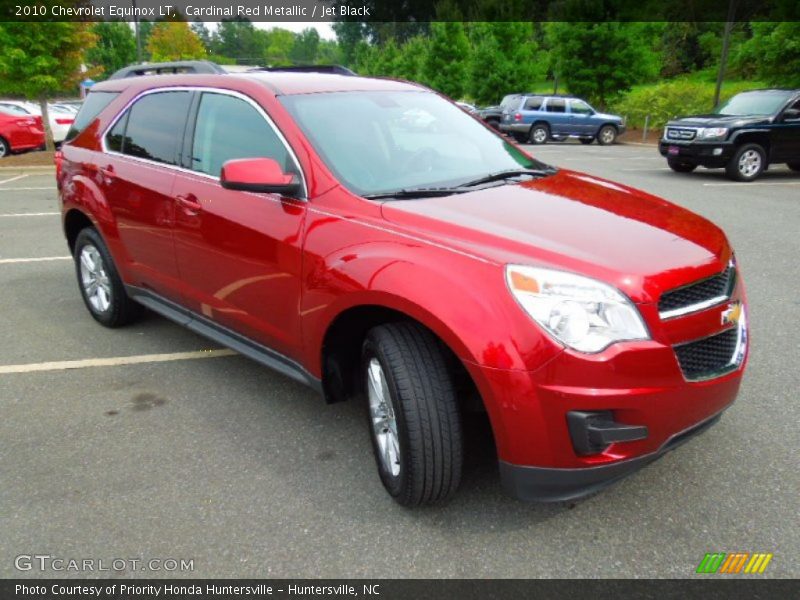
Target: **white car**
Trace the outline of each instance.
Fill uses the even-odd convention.
[[[49,119],[54,142],[59,143],[63,142],[75,118],[75,114],[67,109],[52,105],[48,105]],[[30,102],[10,100],[0,100],[0,110],[13,114],[21,114],[33,116],[41,116],[41,111],[39,106]]]

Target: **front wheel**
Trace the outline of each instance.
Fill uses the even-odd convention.
[[[597,140],[600,145],[609,145],[613,144],[616,140],[617,136],[617,129],[612,125],[604,125],[599,131],[597,135]]]
[[[541,144],[545,144],[548,140],[550,136],[550,131],[548,125],[543,123],[539,123],[532,126],[529,133],[529,139],[530,143],[538,145]]]
[[[669,168],[676,172],[683,173],[688,173],[694,171],[698,165],[687,162],[674,159],[668,159],[667,161]]]
[[[85,305],[94,319],[106,327],[119,327],[132,321],[142,313],[142,306],[129,298],[106,245],[98,231],[88,226],[77,235],[74,250],[74,257],[78,282]]]
[[[381,481],[388,492],[400,505],[417,506],[444,502],[455,492],[460,482],[463,456],[462,432],[456,392],[440,343],[428,330],[414,323],[400,322],[376,327],[369,332],[363,346],[362,367],[372,444]]]
[[[752,181],[759,177],[766,166],[766,154],[763,148],[757,144],[745,144],[737,150],[729,162],[726,168],[726,172],[729,178],[737,181],[748,182]]]
[[[0,137],[0,158],[2,158],[10,154],[10,147],[7,142],[4,138]]]

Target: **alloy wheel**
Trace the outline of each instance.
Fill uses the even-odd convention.
[[[384,371],[378,359],[374,357],[369,360],[367,369],[369,409],[373,435],[375,439],[381,464],[385,471],[396,478],[400,473],[400,449],[397,422],[395,412]]]
[[[755,150],[751,149],[743,153],[740,157],[738,163],[738,168],[741,175],[748,179],[753,177],[760,171],[762,159],[760,154]]]
[[[109,309],[112,300],[111,283],[101,255],[97,248],[91,244],[87,244],[81,249],[80,258],[80,266],[81,284],[87,299],[94,310],[99,313],[104,313]]]

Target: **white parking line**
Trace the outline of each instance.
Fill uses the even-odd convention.
[[[55,371],[99,367],[163,362],[224,357],[238,354],[230,349],[217,349],[215,350],[207,350],[158,354],[139,355],[118,357],[63,361],[46,362],[0,366],[0,374],[12,374],[49,371]]]
[[[752,182],[744,184],[740,182],[712,183],[703,183],[704,186],[740,186],[744,189],[755,186],[795,186],[800,185],[800,181],[792,181],[790,182]]]
[[[1,181],[0,180],[0,185],[3,184],[21,179],[29,176],[27,175],[29,174],[24,174],[17,176]]]
[[[20,263],[41,262],[51,261],[68,260],[72,260],[72,256],[56,256],[52,257],[24,258],[16,258],[0,259],[0,264],[10,264]]]
[[[4,214],[0,214],[0,218],[28,217],[51,216],[59,215],[62,213],[56,212],[43,212],[39,213],[18,213]]]

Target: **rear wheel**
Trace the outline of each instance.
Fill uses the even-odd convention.
[[[132,321],[142,313],[142,306],[129,298],[105,243],[99,233],[90,226],[80,231],[76,239],[74,250],[74,257],[78,282],[85,305],[94,319],[106,327],[119,327]]]
[[[787,163],[788,168],[794,171],[800,171],[800,162],[789,162],[791,163]]]
[[[2,158],[10,154],[10,147],[7,142],[4,138],[0,137],[0,158]]]
[[[460,418],[455,387],[439,342],[428,330],[416,324],[400,322],[376,327],[369,332],[363,346],[362,367],[372,444],[381,481],[390,495],[403,506],[416,506],[444,502],[455,492],[460,482],[463,450]]]
[[[600,145],[610,145],[614,143],[617,137],[617,129],[612,125],[604,125],[599,131],[597,135],[597,140]]]
[[[529,139],[530,143],[538,145],[539,144],[545,144],[548,140],[550,136],[550,130],[547,124],[543,123],[537,123],[532,126],[529,133]]]
[[[499,130],[500,121],[497,119],[487,119],[486,122],[489,126],[496,130]]]
[[[674,159],[668,159],[667,161],[668,165],[673,171],[681,173],[688,173],[693,171],[697,168],[696,164]]]
[[[752,181],[759,177],[766,167],[766,153],[762,146],[755,144],[745,144],[737,150],[729,162],[726,168],[726,172],[729,178],[738,181],[747,182]]]

